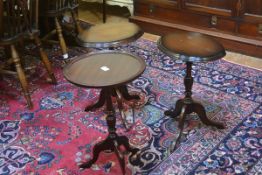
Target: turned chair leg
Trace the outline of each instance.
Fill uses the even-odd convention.
[[[15,65],[18,76],[22,89],[23,92],[27,102],[29,108],[31,109],[33,106],[30,96],[29,92],[28,85],[25,74],[22,68],[21,64],[20,59],[14,45],[12,45],[10,46],[11,52],[11,56]]]
[[[62,33],[62,29],[57,17],[55,17],[55,22],[56,30],[58,37],[59,41],[63,56],[63,58],[66,58],[64,59],[68,58],[68,56],[66,44]]]
[[[47,56],[42,47],[41,41],[40,40],[38,36],[34,36],[34,39],[37,46],[38,47],[41,59],[41,60],[43,63],[46,69],[50,79],[52,80],[50,81],[54,84],[58,83],[57,82],[53,72],[51,64]]]
[[[71,13],[75,27],[75,31],[78,35],[79,34],[83,32],[83,30],[80,25],[78,18],[77,12],[75,10],[71,10]]]
[[[6,58],[7,62],[8,61],[7,65],[10,66],[7,68],[13,71],[16,71],[15,65],[14,64],[13,59],[9,59],[12,58],[10,45],[5,45],[4,47],[4,51],[6,56],[5,55],[4,60]]]

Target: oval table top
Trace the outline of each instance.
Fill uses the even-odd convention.
[[[116,51],[104,51],[100,52],[92,53],[83,55],[75,59],[63,68],[63,72],[66,79],[70,82],[77,85],[87,87],[91,87],[98,88],[112,86],[122,85],[132,81],[141,75],[144,71],[146,67],[145,61],[141,58],[128,53]]]
[[[108,23],[98,24],[90,27],[79,34],[78,35],[76,40],[79,45],[85,47],[91,47],[95,48],[100,47],[113,47],[120,46],[120,44],[123,44],[131,42],[136,40],[142,36],[144,32],[143,32],[139,26],[133,23],[129,22],[106,22]]]
[[[225,56],[225,50],[223,46],[217,41],[211,37],[208,36],[203,34],[193,32],[189,32],[179,31],[162,36],[158,41],[158,48],[163,52],[172,58],[179,59],[186,62],[198,62],[211,61],[219,59]]]

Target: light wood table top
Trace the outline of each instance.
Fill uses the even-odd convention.
[[[139,26],[133,23],[129,22],[109,22],[107,23],[99,24],[92,26],[88,29],[85,30],[78,34],[76,40],[79,45],[85,47],[95,47],[93,48],[102,47],[115,47],[132,42],[136,40],[142,36],[144,32],[143,32]]]

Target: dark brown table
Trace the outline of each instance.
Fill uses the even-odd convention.
[[[204,62],[213,61],[222,58],[226,54],[223,46],[218,42],[209,36],[198,33],[192,32],[188,32],[179,31],[172,33],[168,34],[162,37],[158,41],[158,48],[162,51],[167,55],[173,59],[178,59],[184,61],[186,64],[186,75],[184,79],[185,93],[185,97],[177,101],[174,109],[169,110],[165,111],[165,115],[175,118],[180,115],[179,122],[180,133],[178,138],[175,144],[174,148],[176,150],[177,144],[180,140],[182,133],[186,116],[191,113],[195,112],[199,117],[204,124],[214,126],[220,129],[224,129],[224,125],[222,123],[210,120],[207,116],[204,106],[200,103],[192,99],[192,94],[193,78],[191,73],[192,69],[192,64],[198,62]]]
[[[109,135],[105,140],[95,145],[93,151],[93,159],[87,162],[80,165],[81,168],[89,168],[92,164],[96,162],[101,151],[109,150],[114,151],[118,158],[123,174],[125,174],[125,162],[123,154],[118,149],[120,145],[123,145],[127,151],[132,153],[130,157],[134,156],[139,150],[136,148],[131,148],[129,144],[128,138],[125,136],[119,136],[116,134],[116,130],[115,126],[116,122],[115,111],[113,107],[112,100],[111,96],[117,97],[118,107],[122,109],[122,100],[140,99],[138,95],[130,95],[127,88],[126,84],[132,81],[141,75],[145,69],[146,65],[143,59],[139,57],[132,55],[128,53],[113,51],[101,51],[103,52],[92,53],[78,57],[68,64],[64,69],[64,75],[67,80],[75,85],[87,88],[101,88],[100,96],[98,102],[93,105],[86,107],[85,112],[97,108],[102,107],[105,103],[108,116],[107,116],[106,120],[107,122]]]

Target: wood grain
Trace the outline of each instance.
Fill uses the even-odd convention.
[[[133,80],[142,74],[145,69],[145,63],[143,59],[132,55],[127,53],[122,53],[111,51],[113,52],[107,51],[109,52],[101,52],[84,55],[76,59],[67,65],[64,69],[64,75],[67,80],[77,85],[81,86],[90,87],[94,87],[98,88],[99,87],[116,86],[127,83]]]

